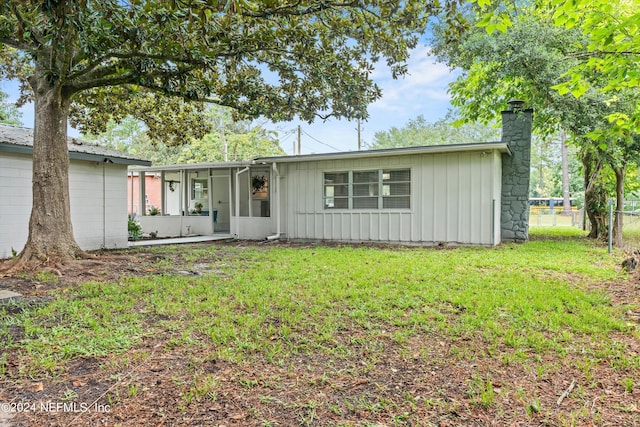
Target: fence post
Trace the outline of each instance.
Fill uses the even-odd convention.
[[[612,249],[613,227],[613,199],[610,198],[608,202],[609,212],[608,234],[608,253],[610,254],[612,253]]]

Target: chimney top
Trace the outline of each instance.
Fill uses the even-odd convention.
[[[517,112],[518,111],[522,110],[522,108],[525,103],[523,100],[513,99],[512,99],[508,102],[509,108],[508,106],[509,111]]]

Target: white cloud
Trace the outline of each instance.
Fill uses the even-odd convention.
[[[399,113],[403,111],[415,110],[414,106],[426,103],[433,109],[434,103],[439,104],[443,115],[448,108],[450,97],[447,92],[448,84],[455,79],[456,73],[451,71],[446,65],[436,62],[434,57],[429,55],[430,50],[426,45],[413,50],[408,63],[408,75],[395,80],[390,77],[382,78],[380,70],[376,72],[377,77],[376,81],[382,90],[382,98],[371,106],[372,114],[374,110],[380,110]]]
[[[383,64],[378,65],[371,76],[382,90],[382,98],[369,107],[370,118],[361,124],[361,138],[364,144],[371,143],[376,132],[385,131],[393,127],[402,127],[411,119],[421,115],[431,122],[444,117],[450,107],[450,97],[447,92],[448,84],[456,78],[457,73],[449,70],[447,66],[435,62],[435,57],[429,56],[430,50],[426,45],[413,50],[408,63],[408,75],[395,80],[391,77],[389,69]],[[357,150],[357,123],[335,120],[311,124],[300,123],[305,133],[302,137],[302,150],[303,154],[337,151],[313,139],[314,138],[342,151]],[[288,138],[282,145],[287,153],[292,153],[292,138]],[[299,122],[281,124],[282,130],[295,129]]]

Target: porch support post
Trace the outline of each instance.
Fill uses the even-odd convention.
[[[161,171],[160,175],[161,179],[160,187],[161,199],[159,209],[161,210],[160,214],[165,215],[167,211],[166,202],[166,196],[165,171]]]
[[[145,198],[146,192],[146,175],[144,171],[139,171],[139,207],[140,211],[139,215],[142,216],[146,215],[146,196]]]
[[[251,175],[250,171],[249,169],[248,176],[247,185],[249,186],[247,187],[248,193],[248,215],[249,217],[253,217],[252,206],[252,194]]]
[[[240,195],[239,180],[239,176],[243,173],[248,171],[250,167],[246,167],[243,169],[237,169],[235,176],[235,208],[236,206],[235,213],[235,233],[238,238],[239,236],[239,228],[240,206]],[[233,228],[232,231],[233,233]]]
[[[279,239],[281,234],[281,214],[280,191],[280,175],[279,171],[275,162],[272,165],[273,176],[275,176],[275,185],[271,187],[272,194],[271,198],[273,201],[272,205],[274,209],[271,210],[273,213],[275,209],[276,230],[276,234],[269,236],[267,236],[266,240],[272,240]]]
[[[132,218],[136,217],[135,216],[134,199],[134,175],[133,171],[128,171],[130,180],[129,184],[130,190],[130,203],[129,210],[128,210],[131,217]]]
[[[180,196],[182,216],[188,215],[188,185],[189,187],[188,178],[188,173],[183,169],[180,170],[181,178],[181,192]]]
[[[187,213],[185,209],[185,196],[187,189],[186,174],[184,169],[180,169],[179,172],[180,181],[179,188],[179,195],[178,195],[180,202],[179,209],[180,207],[180,229],[179,236],[182,237],[183,233],[184,217]]]

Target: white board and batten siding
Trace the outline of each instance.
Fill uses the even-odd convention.
[[[31,156],[19,154],[9,154],[0,156],[0,201],[1,205],[0,214],[0,259],[12,257],[12,249],[19,252],[23,248],[28,236],[28,225],[32,201],[32,190],[31,186],[32,178]]]
[[[279,163],[282,190],[281,201],[281,226],[287,238],[293,240],[329,240],[351,242],[365,242],[369,241],[424,245],[444,243],[449,244],[463,244],[494,245],[500,242],[501,153],[497,150],[492,150],[378,157]],[[324,172],[339,172],[377,170],[409,169],[411,173],[411,201],[409,209],[325,209],[323,204]]]
[[[70,160],[69,177],[71,214],[74,233],[77,242],[83,249],[116,248],[127,247],[128,235],[126,219],[127,205],[126,197],[127,165]],[[0,258],[12,257],[12,249],[18,252],[22,250],[28,237],[28,225],[32,204],[32,162],[30,154],[4,153],[0,158],[0,198],[2,205],[0,212]]]
[[[127,165],[79,161],[71,160],[70,165],[69,181],[70,193],[71,216],[75,238],[80,247],[84,249],[117,248],[128,248],[128,231],[126,218],[127,206]]]

